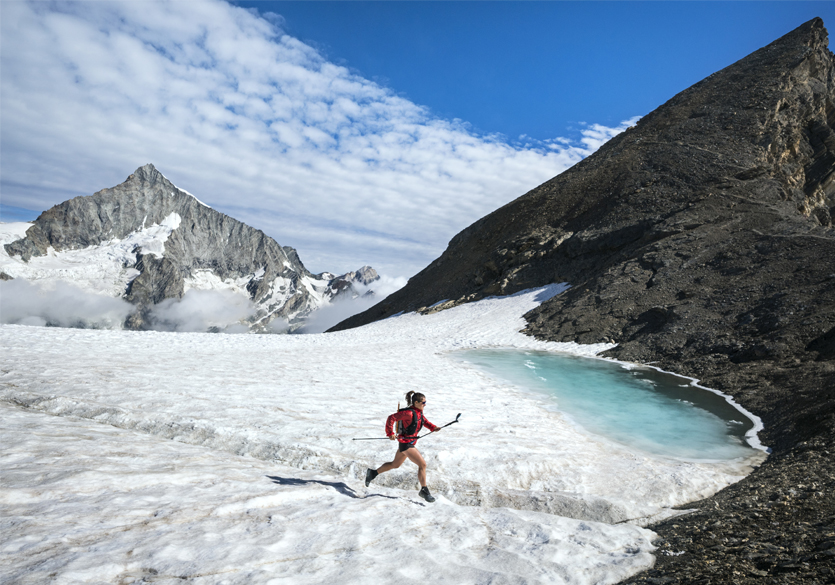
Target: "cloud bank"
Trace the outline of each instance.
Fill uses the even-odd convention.
[[[501,136],[475,135],[464,122],[443,120],[392,91],[328,61],[318,51],[281,31],[280,22],[218,0],[198,0],[187,2],[0,2],[0,82],[0,185],[5,205],[41,210],[75,195],[86,195],[121,182],[137,167],[150,161],[176,184],[217,209],[265,231],[282,244],[296,247],[309,270],[342,273],[365,263],[392,277],[413,275],[441,253],[452,236],[477,219],[578,162],[633,121],[611,128],[589,125],[581,141],[512,142]]]
[[[73,327],[105,329],[120,329],[124,321],[136,309],[133,305],[121,299],[86,291],[70,283],[58,280],[33,283],[21,278],[0,282],[0,323],[39,326]]]
[[[126,319],[136,312],[136,307],[125,300],[91,292],[70,282],[57,279],[30,281],[20,278],[0,282],[0,323],[21,325],[105,329],[122,329]],[[146,328],[157,331],[180,332],[249,333],[247,319],[255,315],[257,309],[247,297],[229,290],[208,290],[190,289],[180,298],[168,298],[150,308],[146,321]],[[358,297],[337,300],[312,313],[308,321],[297,333],[321,333],[346,318],[367,309],[406,284],[406,279],[382,277],[369,286],[353,283]],[[289,323],[277,318],[267,326],[266,333],[283,334],[289,332]]]
[[[180,298],[168,298],[152,307],[149,318],[151,329],[161,331],[245,333],[249,331],[248,326],[240,322],[255,313],[255,308],[249,299],[240,294],[227,290],[204,290],[190,289]]]
[[[121,329],[127,317],[136,312],[136,307],[122,299],[94,293],[62,280],[43,280],[32,282],[20,278],[0,282],[0,323],[25,325],[103,329]],[[148,327],[155,331],[246,333],[250,328],[241,322],[255,313],[255,307],[245,296],[226,290],[202,290],[190,289],[180,298],[167,299],[151,308],[148,318]],[[279,321],[271,325],[269,332],[285,333],[288,325]]]

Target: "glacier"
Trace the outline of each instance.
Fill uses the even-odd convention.
[[[71,329],[0,325],[0,434],[3,443],[0,494],[0,573],[5,580],[62,582],[154,580],[201,583],[422,582],[427,573],[438,583],[613,583],[653,565],[653,533],[642,525],[681,512],[672,508],[707,496],[745,476],[766,454],[718,462],[688,461],[634,450],[583,430],[528,390],[493,378],[453,357],[458,350],[499,347],[595,356],[609,344],[585,346],[538,341],[521,333],[524,313],[567,288],[553,285],[505,297],[490,298],[428,315],[408,313],[353,330],[302,336],[233,335]],[[390,441],[352,441],[356,437],[383,435],[384,420],[411,389],[428,395],[427,418],[442,425],[462,413],[460,422],[418,443],[428,463],[429,484],[439,501],[429,506],[417,497],[416,469],[408,463],[365,488],[364,471],[392,458]]]

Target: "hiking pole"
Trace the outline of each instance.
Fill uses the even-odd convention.
[[[431,434],[436,431],[449,426],[452,424],[459,422],[459,419],[462,413],[458,413],[455,420],[441,427],[440,427],[434,431],[425,434],[416,438],[415,440],[425,437]]]
[[[351,440],[390,440],[390,437],[376,437],[374,438],[354,438]],[[438,428],[437,430],[444,428],[458,422],[461,415],[459,412],[455,420],[443,426]],[[416,438],[415,441],[428,435],[432,433],[428,433]]]

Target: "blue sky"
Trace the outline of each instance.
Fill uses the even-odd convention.
[[[835,27],[835,2],[301,2],[238,1],[234,4],[281,15],[284,30],[318,49],[336,63],[351,67],[360,74],[388,86],[411,101],[430,107],[437,117],[463,119],[481,133],[501,132],[511,140],[523,135],[542,140],[577,134],[581,122],[594,122],[613,126],[635,115],[648,113],[682,90],[761,47],[817,15]]]
[[[283,245],[295,246],[309,270],[343,272],[368,264],[400,283],[436,258],[459,230],[593,153],[605,141],[683,89],[817,16],[835,27],[835,2],[644,3],[572,2],[239,2],[235,5],[219,0],[48,3],[11,0],[0,3],[0,205],[3,220],[29,219],[56,203],[121,183],[135,168],[150,162],[176,184],[221,211],[265,231]]]

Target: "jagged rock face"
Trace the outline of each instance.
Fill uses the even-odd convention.
[[[379,277],[373,269],[365,267],[358,272],[340,276],[330,274],[314,275],[306,269],[293,248],[283,247],[262,232],[206,206],[191,195],[177,188],[149,163],[138,169],[122,184],[87,197],[78,197],[58,205],[43,213],[22,239],[5,246],[9,256],[19,255],[26,263],[34,256],[45,255],[50,247],[57,252],[80,249],[125,239],[151,226],[167,225],[171,228],[162,250],[149,250],[137,245],[133,258],[125,263],[138,272],[128,283],[122,295],[141,310],[127,322],[131,328],[144,328],[149,307],[165,299],[182,297],[187,287],[212,287],[205,282],[232,283],[245,290],[259,310],[252,323],[256,329],[279,317],[294,323],[336,296],[355,293],[352,285],[355,280],[365,285]]]
[[[554,282],[569,282],[573,287],[526,315],[527,333],[550,341],[615,342],[619,345],[603,355],[627,361],[647,363],[701,379],[705,385],[724,391],[763,419],[765,428],[758,436],[774,451],[767,463],[749,477],[706,500],[688,505],[700,511],[653,527],[667,552],[684,557],[660,557],[656,567],[629,582],[678,582],[684,574],[693,582],[746,582],[746,574],[811,584],[832,581],[831,558],[818,553],[831,547],[835,435],[835,140],[835,64],[821,19],[814,19],[764,48],[682,92],[576,166],[470,226],[454,238],[443,255],[383,302],[333,328],[353,327],[403,311],[429,312],[472,300]],[[781,537],[787,548],[760,553],[760,543],[772,543]],[[747,504],[754,488],[768,495],[769,503]],[[819,492],[802,492],[811,485]]]
[[[333,328],[349,328],[403,311],[425,310],[445,298],[447,306],[555,282],[569,282],[573,287],[526,316],[528,333],[550,340],[589,343],[611,340],[620,344],[607,355],[630,361],[654,361],[735,394],[748,407],[766,418],[765,442],[773,444],[835,427],[835,368],[833,344],[835,323],[835,137],[835,65],[822,20],[816,19],[679,94],[579,164],[482,219],[453,238],[444,254],[383,302]],[[785,393],[798,371],[814,391],[799,397]],[[794,415],[783,412],[790,401]]]
[[[378,280],[379,276],[375,270],[369,266],[364,266],[357,271],[353,271],[345,274],[341,278],[345,279],[352,282],[357,282],[367,286]]]

